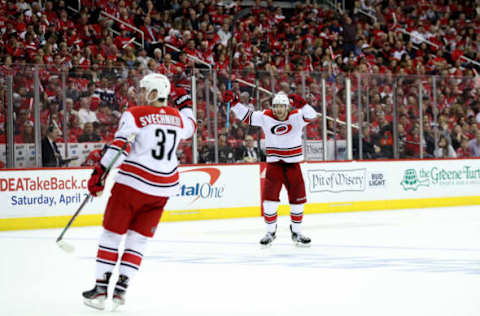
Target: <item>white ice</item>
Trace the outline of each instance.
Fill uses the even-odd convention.
[[[309,215],[304,216],[303,232],[312,238],[312,246],[306,249],[295,247],[290,239],[288,228],[289,218],[280,216],[278,236],[271,248],[262,249],[258,242],[264,233],[263,218],[165,223],[161,223],[154,239],[150,242],[140,271],[130,284],[126,304],[112,314],[141,316],[146,315],[206,315],[210,316],[251,315],[273,316],[282,315],[307,315],[430,316],[454,316],[480,315],[480,208],[467,207]],[[70,228],[64,239],[76,246],[75,254],[66,254],[54,243],[61,229],[0,232],[0,315],[49,315],[99,315],[112,313],[108,311],[98,311],[82,305],[81,291],[93,288],[95,258],[100,227]]]

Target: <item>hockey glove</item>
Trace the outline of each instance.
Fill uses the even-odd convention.
[[[94,196],[99,196],[103,193],[105,183],[104,178],[105,180],[106,175],[102,178],[106,170],[99,162],[98,164],[96,164],[94,169],[88,181],[88,189],[91,195]]]
[[[223,94],[223,101],[226,103],[231,102],[231,106],[233,106],[238,103],[238,96],[235,94],[230,90],[226,90]]]
[[[174,101],[176,106],[179,111],[185,108],[191,108],[192,106],[192,102],[190,94],[188,94],[184,89],[184,93],[181,95]]]
[[[298,109],[303,107],[306,103],[305,99],[299,95],[295,94],[291,94],[287,97],[289,97],[291,105],[295,108]]]

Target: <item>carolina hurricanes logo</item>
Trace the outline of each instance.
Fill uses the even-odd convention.
[[[275,125],[271,129],[271,133],[275,135],[282,135],[286,134],[292,130],[292,125],[284,123],[283,123]]]

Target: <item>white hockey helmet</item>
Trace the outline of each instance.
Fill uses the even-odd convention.
[[[145,88],[145,98],[148,103],[152,103],[158,99],[165,99],[165,104],[170,92],[171,86],[169,79],[164,75],[155,73],[147,75],[140,80],[140,88]],[[157,91],[157,99],[149,99],[149,94],[155,90]]]
[[[281,92],[280,92],[276,94],[275,94],[272,101],[272,106],[277,104],[286,105],[288,109],[290,103],[288,96],[285,93]]]

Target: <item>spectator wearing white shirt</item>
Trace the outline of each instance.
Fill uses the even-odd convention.
[[[137,62],[138,60],[144,68],[146,68],[148,67],[148,63],[150,60],[152,58],[147,55],[147,51],[144,49],[142,49],[139,53],[137,58]]]
[[[25,0],[19,0],[18,2],[17,0],[16,6],[19,11],[19,12],[23,12],[27,10],[31,10],[31,8],[30,4],[25,2]],[[30,14],[31,16],[31,11]]]
[[[74,108],[74,102],[72,98],[66,98],[65,101],[65,108],[60,111],[60,112],[64,117],[67,116],[71,117],[72,116],[78,116],[78,110],[77,112]]]
[[[220,38],[221,44],[226,47],[228,47],[228,42],[232,35],[230,31],[229,32],[230,24],[229,26],[228,22],[224,22],[221,28],[217,33]]]
[[[425,31],[423,25],[420,25],[418,29],[411,32],[411,40],[414,44],[419,45],[426,40],[426,36]]]
[[[405,49],[405,47],[403,47],[403,43],[399,41],[397,41],[394,46],[395,46],[393,51],[393,57],[398,60],[401,60],[403,55],[407,53]]]
[[[78,117],[79,117],[82,128],[85,123],[89,123],[98,122],[96,112],[90,110],[90,102],[88,98],[84,97],[83,96],[80,100],[80,108],[78,112]]]

